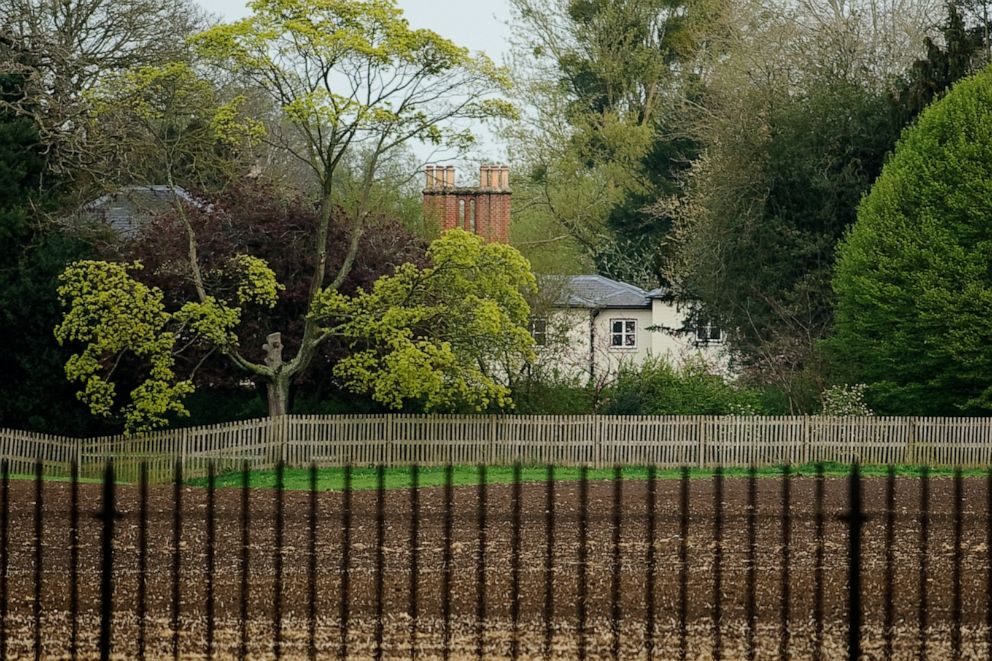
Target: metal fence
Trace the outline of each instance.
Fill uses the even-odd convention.
[[[526,482],[519,463],[501,478],[484,465],[468,480],[447,465],[436,488],[422,486],[427,470],[343,469],[343,490],[323,492],[315,465],[305,471],[303,491],[286,489],[287,469],[278,463],[269,489],[253,488],[246,464],[236,486],[220,488],[212,465],[203,486],[184,484],[180,462],[172,486],[152,487],[143,467],[136,487],[117,484],[112,463],[97,484],[80,483],[75,467],[70,482],[46,481],[43,463],[37,462],[35,480],[11,480],[9,463],[2,462],[0,483],[0,656],[175,657],[376,658],[621,658],[869,658],[906,658],[988,658],[992,653],[992,475],[979,477],[896,476],[867,479],[854,464],[848,478],[794,477],[787,467],[777,478],[757,475],[691,479],[687,468],[670,480],[651,467],[635,479],[616,467],[610,480],[591,480],[585,466],[574,475],[549,465],[539,481]]]

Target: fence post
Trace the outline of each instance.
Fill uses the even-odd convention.
[[[698,468],[704,468],[705,466],[705,429],[705,416],[699,416],[697,419],[697,441],[698,445],[697,456]]]
[[[188,446],[189,444],[189,428],[184,427],[181,433],[180,454],[180,458],[182,469],[183,476],[187,475],[187,458],[189,450]]]
[[[914,417],[907,417],[907,441],[905,463],[912,465],[916,463],[916,425]]]
[[[490,414],[489,418],[489,432],[486,464],[491,464],[495,463],[495,449],[497,437],[497,418],[495,414]]]
[[[599,469],[603,466],[602,456],[603,450],[603,425],[601,416],[597,415],[593,415],[594,441],[594,463],[596,468]]]
[[[810,454],[811,429],[810,420],[808,415],[804,415],[802,421],[802,449],[801,460],[803,464],[808,464],[810,461],[809,453]]]
[[[388,466],[392,466],[394,461],[394,437],[393,414],[387,413],[385,423],[385,441],[386,445],[385,450],[385,464]]]

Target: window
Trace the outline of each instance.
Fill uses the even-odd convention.
[[[696,330],[696,341],[701,344],[710,343],[719,343],[722,338],[721,329],[710,321],[708,321],[698,323]]]
[[[547,335],[547,330],[548,323],[546,318],[538,317],[532,317],[530,320],[529,328],[532,336],[538,346],[546,346],[548,338]]]
[[[611,348],[616,348],[631,349],[636,348],[636,320],[632,319],[611,319],[611,340],[610,344]]]
[[[476,204],[473,198],[469,203],[469,224],[468,231],[476,234]]]
[[[457,227],[461,229],[467,229],[465,224],[466,218],[465,200],[458,200],[458,212]]]

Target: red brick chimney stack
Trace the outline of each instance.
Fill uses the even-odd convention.
[[[477,234],[491,241],[508,243],[510,230],[511,192],[509,184],[509,167],[505,165],[481,165],[478,187],[459,187],[455,185],[455,169],[451,166],[438,166],[428,165],[425,170],[426,184],[423,193],[424,215],[437,218],[442,231],[457,227]]]

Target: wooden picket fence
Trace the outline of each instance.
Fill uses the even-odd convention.
[[[283,416],[192,428],[167,430],[134,437],[117,436],[81,439],[0,429],[0,459],[8,459],[13,473],[31,473],[40,458],[50,476],[68,475],[72,460],[79,460],[83,476],[97,476],[108,459],[114,459],[121,480],[134,480],[140,463],[147,463],[153,480],[169,480],[178,461],[186,476],[202,476],[211,461],[222,471],[240,467],[245,460],[254,468],[270,468],[282,459],[290,466],[372,465],[513,464],[593,465],[731,466],[795,464],[821,461],[872,464],[925,464],[933,466],[992,467],[992,418],[854,417],[610,416],[561,416],[342,415],[336,416]]]

